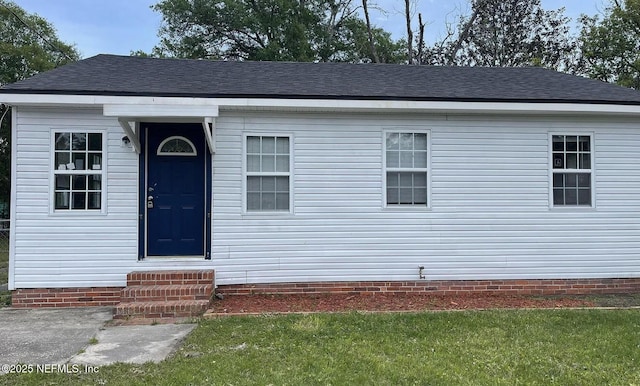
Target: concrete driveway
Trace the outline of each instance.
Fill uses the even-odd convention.
[[[45,309],[0,309],[0,364],[49,364],[82,363],[100,366],[116,362],[141,363],[148,361],[159,362],[176,349],[183,339],[197,325],[193,324],[159,325],[151,326],[121,326],[105,327],[105,322],[112,320],[112,308],[93,307],[89,308]],[[89,344],[93,337],[97,342]]]

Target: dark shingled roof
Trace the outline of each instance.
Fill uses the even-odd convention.
[[[262,62],[233,62],[194,60],[144,58],[109,55],[100,55],[67,65],[3,87],[0,93],[27,93],[73,95],[155,96],[192,97],[246,97],[393,100],[442,101],[550,102],[622,104],[633,105],[640,104],[640,92],[606,83],[535,67],[507,68],[418,66],[379,64]]]

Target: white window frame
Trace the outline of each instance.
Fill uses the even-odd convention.
[[[294,169],[294,135],[291,133],[257,132],[247,132],[242,134],[242,214],[250,216],[278,216],[294,214],[294,191],[293,187]],[[289,172],[247,172],[247,138],[255,136],[260,137],[287,137],[289,140]],[[247,178],[251,176],[285,176],[289,178],[289,210],[273,210],[269,211],[255,210],[247,210]]]
[[[383,208],[393,210],[430,210],[432,206],[431,182],[432,178],[431,165],[431,129],[418,129],[406,127],[400,127],[398,128],[391,128],[383,130],[382,137],[382,200]],[[387,168],[387,150],[386,146],[387,140],[387,134],[396,133],[426,134],[427,142],[427,168]],[[426,205],[418,204],[420,205],[396,204],[388,204],[387,199],[387,171],[392,172],[425,172],[427,175],[426,181],[427,189]]]
[[[107,131],[103,129],[87,128],[52,128],[50,131],[50,150],[49,203],[49,215],[77,216],[106,215],[107,211],[107,157],[108,153],[107,148]],[[55,164],[55,158],[56,154],[55,145],[55,137],[56,133],[68,133],[101,134],[102,146],[101,154],[102,158],[101,169],[71,170],[58,170],[58,165]],[[101,177],[101,194],[100,209],[55,209],[55,192],[56,176],[61,174],[74,175],[94,175],[99,174]]]
[[[548,137],[548,163],[549,201],[549,208],[558,211],[592,210],[596,208],[596,175],[595,164],[596,152],[595,133],[583,131],[566,130],[564,131],[557,131],[549,132]],[[553,164],[553,136],[578,136],[588,136],[590,139],[590,169],[566,169],[566,157],[565,160],[565,169],[554,169]],[[553,177],[555,173],[586,173],[590,173],[590,178],[591,184],[590,188],[591,192],[591,205],[555,205],[553,194]],[[579,158],[577,161],[579,166]]]

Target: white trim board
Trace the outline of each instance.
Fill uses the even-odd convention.
[[[299,99],[271,98],[213,98],[122,96],[79,95],[31,94],[0,94],[0,102],[13,105],[44,106],[84,105],[93,106],[104,106],[106,116],[130,116],[193,117],[210,117],[217,116],[217,109],[241,110],[245,109],[272,110],[290,110],[321,111],[326,110],[359,112],[374,111],[387,112],[391,111],[436,112],[454,112],[471,113],[478,112],[545,114],[591,114],[640,115],[640,106],[636,105],[564,103],[489,102],[431,101],[380,100]]]

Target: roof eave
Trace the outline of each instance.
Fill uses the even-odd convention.
[[[640,102],[590,101],[568,100],[475,100],[462,98],[442,100],[433,99],[375,98],[304,97],[264,96],[186,96],[118,95],[81,95],[38,93],[10,93],[5,90],[0,90],[0,103],[18,106],[68,106],[103,107],[107,105],[178,105],[214,106],[222,110],[268,110],[315,111],[384,112],[388,111],[403,112],[447,112],[470,113],[517,113],[540,114],[595,114],[640,115]]]

